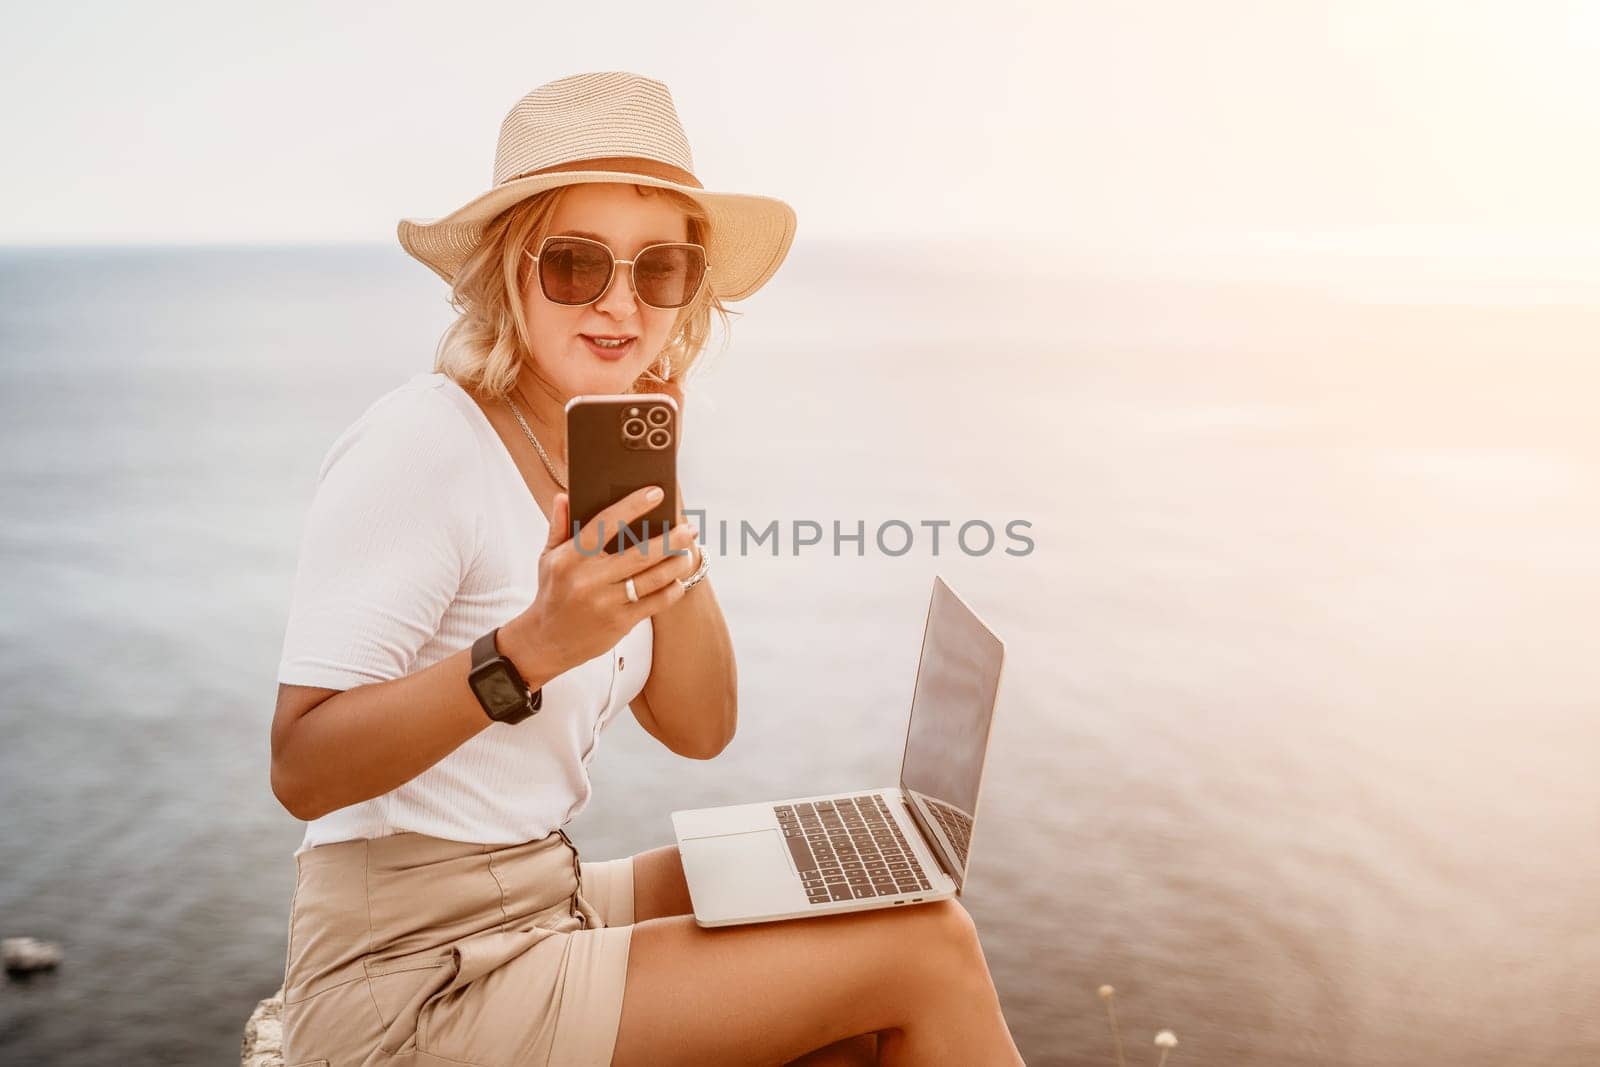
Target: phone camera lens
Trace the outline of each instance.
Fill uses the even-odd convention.
[[[625,440],[636,441],[645,435],[646,427],[644,420],[637,417],[630,417],[624,421],[622,429]]]
[[[669,432],[662,428],[656,428],[649,433],[648,442],[651,448],[659,450],[667,448],[671,441],[671,436]]]
[[[655,406],[648,411],[647,415],[650,425],[657,427],[663,427],[669,424],[671,420],[671,413],[669,409],[663,406]]]

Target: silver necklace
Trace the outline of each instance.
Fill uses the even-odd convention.
[[[547,453],[534,434],[517,406],[508,396],[504,399],[513,412],[524,433],[535,449],[547,471],[552,479],[562,491],[567,491],[568,487],[565,481],[558,473]]]

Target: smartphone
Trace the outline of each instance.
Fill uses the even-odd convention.
[[[661,539],[675,520],[676,492],[676,462],[679,434],[679,413],[676,401],[667,394],[646,393],[642,394],[574,396],[566,405],[570,511],[573,522],[580,527],[588,524],[601,511],[639,489],[651,485],[662,487],[664,499],[645,515],[608,534],[604,550],[613,552],[652,540],[649,551],[661,551]]]

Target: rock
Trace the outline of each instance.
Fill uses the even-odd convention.
[[[60,962],[63,954],[58,944],[43,942],[30,937],[13,937],[0,940],[0,951],[6,972],[21,974],[54,967]]]
[[[281,988],[270,997],[259,1002],[255,1010],[247,1022],[244,1030],[241,1053],[241,1067],[283,1067],[282,1050],[282,1029],[283,989]]]

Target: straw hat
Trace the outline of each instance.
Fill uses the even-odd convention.
[[[754,195],[706,191],[694,174],[691,152],[667,87],[659,81],[627,72],[576,74],[536,88],[516,103],[501,124],[491,189],[441,219],[400,221],[397,234],[404,249],[448,282],[477,245],[488,222],[511,205],[544,190],[570,184],[620,182],[676,190],[702,204],[709,214],[711,235],[707,246],[708,282],[714,294],[725,301],[749,297],[775,273],[791,245],[796,225],[795,211],[779,199]]]

